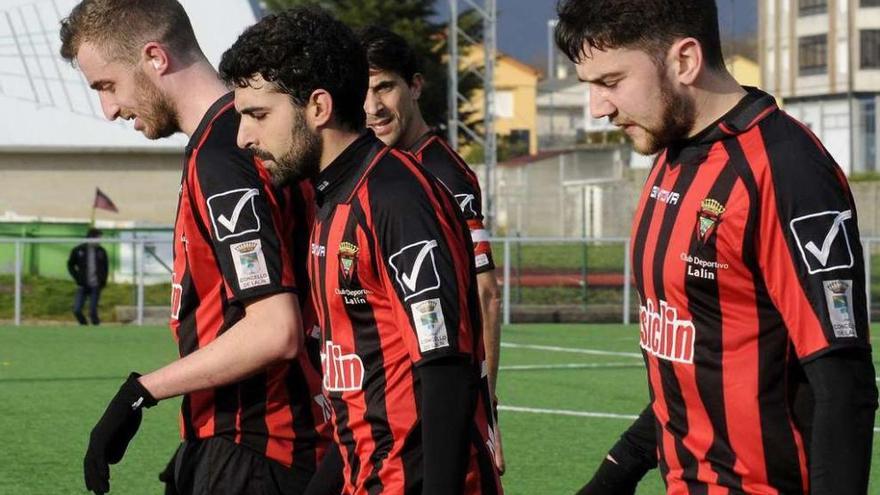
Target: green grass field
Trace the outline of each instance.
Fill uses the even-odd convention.
[[[610,446],[644,404],[648,396],[640,358],[625,354],[637,353],[637,329],[615,325],[518,325],[505,328],[499,396],[505,408],[500,415],[508,468],[504,481],[507,495],[572,494],[589,477]],[[3,440],[0,457],[0,494],[60,495],[85,493],[80,473],[88,432],[129,370],[149,371],[177,357],[168,329],[127,327],[82,328],[73,326],[52,327],[0,327],[0,436]],[[112,493],[133,495],[162,493],[157,476],[177,445],[177,400],[169,400],[146,412],[143,425],[122,463],[112,468]],[[656,470],[645,478],[638,494],[659,494],[664,490]],[[880,493],[880,455],[874,454],[872,493]],[[585,348],[604,352],[595,355],[576,351]],[[591,413],[609,413],[614,417],[596,417]]]

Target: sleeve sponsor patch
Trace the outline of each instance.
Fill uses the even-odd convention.
[[[389,263],[394,271],[396,281],[403,292],[405,301],[420,294],[441,287],[434,254],[434,250],[438,245],[437,240],[425,240],[407,246],[389,257]]]
[[[790,227],[801,254],[810,274],[850,268],[854,265],[854,259],[845,223],[852,219],[852,210],[844,211],[828,211],[803,216],[791,220]]]
[[[422,353],[440,348],[449,347],[449,341],[440,299],[435,298],[412,304],[411,308],[414,324],[417,334],[420,350]]]
[[[479,254],[475,256],[475,262],[476,268],[480,268],[489,264],[489,259],[487,254],[483,253],[484,254]]]
[[[823,282],[824,289],[830,320],[835,337],[840,338],[855,338],[857,337],[853,305],[852,280],[829,280]]]
[[[242,188],[219,193],[209,197],[207,203],[216,239],[221,242],[228,239],[259,231],[261,227],[259,217],[256,212],[255,199],[261,193],[255,188]]]
[[[256,239],[231,245],[230,249],[238,280],[239,288],[243,290],[259,286],[270,284],[270,279],[260,240]]]

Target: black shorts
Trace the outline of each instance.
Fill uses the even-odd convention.
[[[185,441],[180,446],[159,479],[166,484],[165,495],[299,495],[303,493],[314,472],[301,472],[285,466],[225,438],[216,437],[204,440]]]

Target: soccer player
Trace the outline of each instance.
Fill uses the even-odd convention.
[[[422,116],[418,101],[425,82],[419,68],[418,58],[404,38],[384,28],[373,26],[359,31],[359,38],[366,51],[370,70],[369,87],[364,105],[367,126],[388,146],[408,151],[452,192],[469,226],[474,247],[478,290],[483,318],[483,338],[486,351],[490,388],[497,405],[497,382],[500,348],[500,298],[488,233],[483,223],[481,191],[477,177],[460,156],[439,136],[430,129]],[[496,447],[497,466],[503,471],[500,443]]]
[[[469,230],[451,194],[404,152],[388,148],[365,128],[364,102],[369,79],[366,55],[350,29],[320,9],[294,9],[266,17],[243,33],[222,58],[220,76],[235,85],[235,106],[242,115],[238,144],[272,160],[292,174],[315,178],[318,210],[312,232],[309,267],[322,337],[323,387],[329,399],[338,450],[321,467],[341,474],[343,494],[494,494],[502,492],[491,449],[494,445],[491,408],[481,334],[481,316],[476,289],[474,260]]]
[[[864,267],[855,206],[843,173],[823,146],[807,128],[780,110],[771,96],[755,88],[741,87],[724,68],[715,0],[563,0],[558,7],[557,44],[576,65],[578,76],[589,85],[591,114],[596,118],[607,117],[630,137],[637,152],[658,155],[639,202],[632,231],[634,275],[640,298],[640,341],[647,367],[651,406],[616,445],[582,494],[633,493],[638,478],[657,460],[669,494],[719,493],[843,495],[867,493],[877,393],[868,335]]]
[[[170,494],[302,494],[318,464],[329,439],[320,384],[318,340],[307,338],[303,328],[311,330],[315,314],[310,305],[305,264],[310,220],[308,189],[286,184],[271,162],[262,162],[235,144],[240,119],[233,106],[233,95],[201,52],[185,10],[176,0],[86,0],[78,4],[61,24],[62,57],[75,63],[98,94],[107,119],[134,119],[134,128],[153,140],[181,131],[189,137],[174,230],[171,323],[181,359],[143,376],[131,373],[91,433],[84,465],[86,488],[98,494],[109,491],[109,465],[119,462],[141,422],[142,410],[168,398],[182,395],[181,424],[183,442],[162,477]]]

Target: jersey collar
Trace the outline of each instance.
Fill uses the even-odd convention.
[[[351,194],[353,190],[375,157],[385,146],[374,134],[370,129],[363,133],[352,143],[322,171],[318,175],[314,181],[318,205],[320,208],[326,204],[344,202]]]
[[[719,141],[739,135],[749,130],[778,109],[775,99],[770,95],[756,88],[743,86],[747,93],[731,110],[693,137],[674,143],[667,148],[666,161],[671,164],[698,164],[703,162],[714,144]]]

